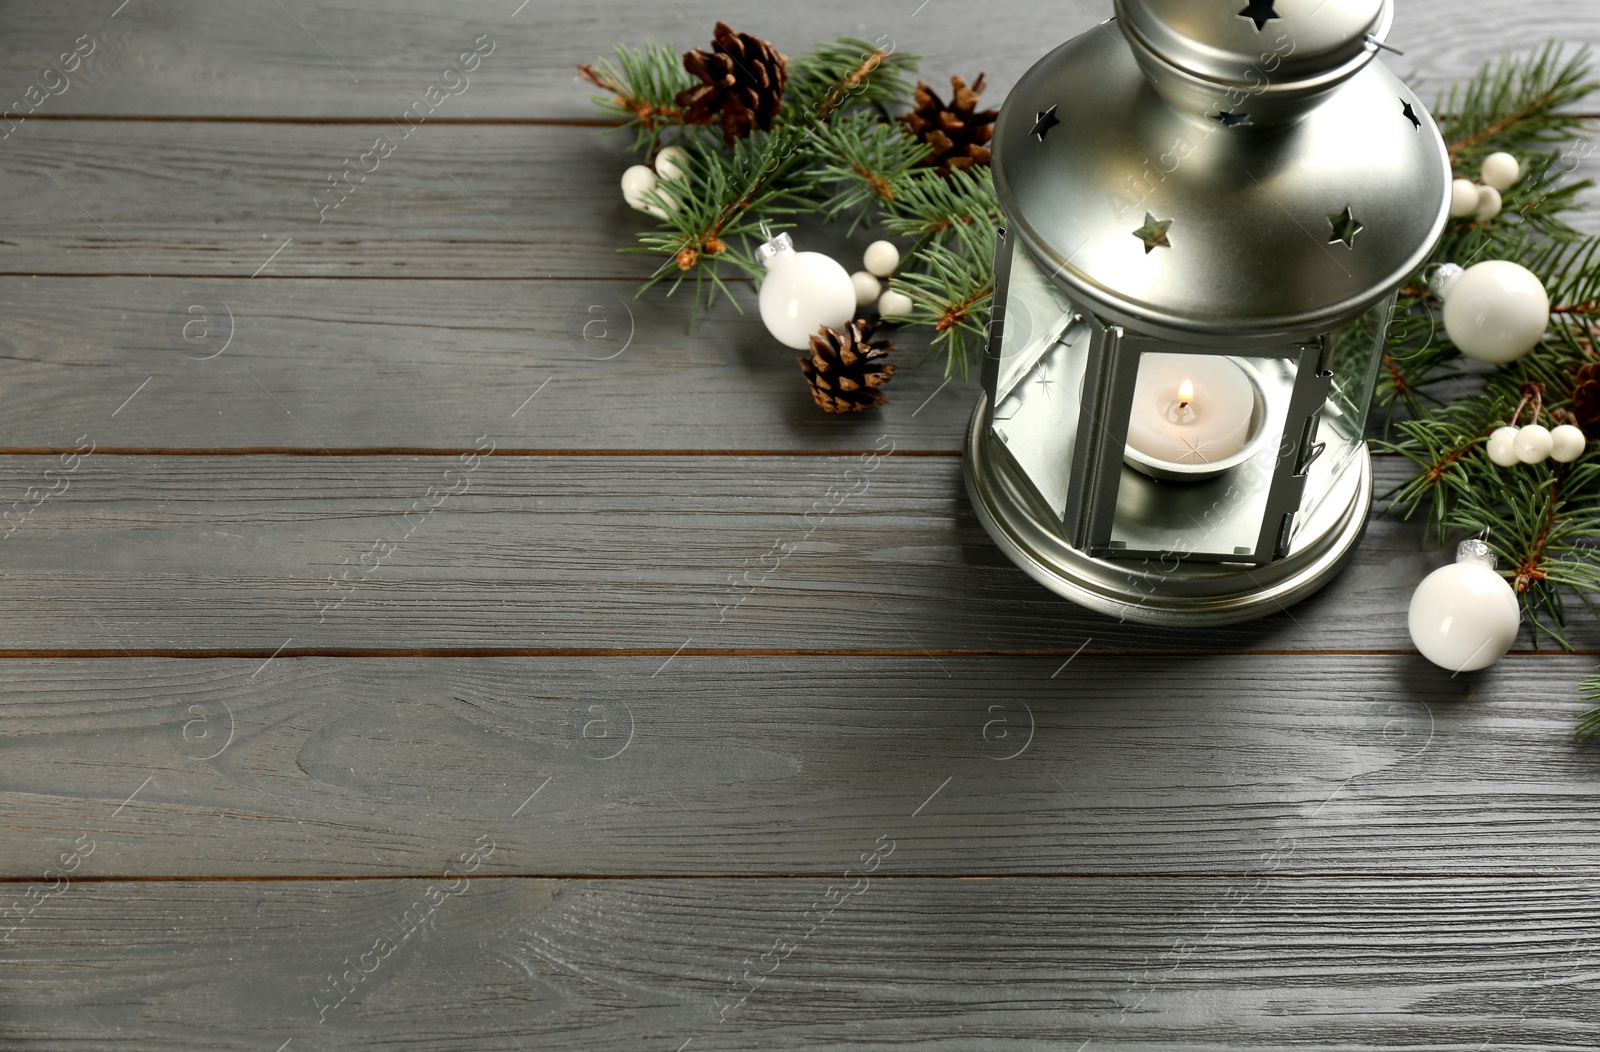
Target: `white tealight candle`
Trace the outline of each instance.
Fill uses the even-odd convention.
[[[1255,408],[1255,389],[1250,379],[1234,361],[1215,355],[1148,353],[1141,357],[1128,428],[1127,446],[1149,460],[1191,471],[1235,455],[1245,448],[1251,437],[1250,428]]]

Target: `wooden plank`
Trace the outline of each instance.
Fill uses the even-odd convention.
[[[624,251],[654,222],[624,204],[617,181],[630,162],[617,139],[591,127],[421,125],[407,135],[394,125],[205,124],[202,145],[189,123],[74,121],[41,124],[11,138],[0,156],[0,176],[11,189],[0,201],[0,275],[117,275],[145,279],[147,294],[164,308],[177,303],[194,277],[499,278],[525,282],[618,278],[629,284],[617,294],[627,297],[664,262],[657,256]],[[805,248],[830,253],[853,268],[876,234],[814,224],[797,234]],[[691,282],[669,301],[685,330],[692,310]],[[752,318],[746,328],[758,349],[776,346]],[[581,287],[549,293],[562,303],[585,295]],[[382,138],[389,156],[358,159]],[[715,314],[740,317],[726,301],[718,301]],[[368,175],[346,168],[346,162],[375,165]],[[179,288],[151,280],[169,276],[187,279]],[[658,303],[668,295],[665,285],[651,294]]]
[[[505,417],[502,408],[536,396],[496,435],[506,448],[527,451],[797,452],[870,448],[886,433],[900,450],[958,454],[977,393],[976,379],[947,378],[923,331],[888,330],[899,366],[884,408],[841,418],[815,409],[793,353],[769,339],[756,316],[749,286],[735,286],[749,313],[739,315],[723,306],[688,329],[684,302],[653,294],[637,298],[626,281],[378,280],[367,281],[200,279],[152,284],[147,278],[0,278],[0,306],[9,324],[0,338],[11,408],[0,420],[0,451],[69,450],[90,425],[100,448],[147,451],[462,451]]]
[[[678,49],[704,46],[717,17],[732,17],[737,28],[767,37],[792,56],[819,40],[844,35],[892,40],[899,49],[924,55],[923,73],[931,81],[988,70],[996,103],[1037,57],[1113,13],[1109,0],[1076,3],[1012,2],[989,18],[947,2],[873,9],[845,0],[816,0],[802,9],[771,1],[742,4],[736,12],[698,3],[641,5],[631,0],[598,0],[580,5],[518,4],[518,0],[462,0],[445,10],[421,0],[287,0],[282,4],[220,4],[194,0],[112,7],[97,0],[74,0],[46,6],[11,5],[0,38],[0,67],[11,70],[6,103],[16,110],[31,84],[47,92],[43,69],[84,34],[97,44],[84,69],[57,86],[37,112],[42,116],[85,114],[334,117],[396,117],[440,79],[453,60],[485,34],[495,49],[463,83],[452,74],[449,86],[461,91],[439,108],[448,118],[582,118],[592,115],[574,67],[608,54],[616,43],[672,42]],[[1538,26],[1529,26],[1525,6],[1512,0],[1485,0],[1464,10],[1443,0],[1400,2],[1391,40],[1408,54],[1387,59],[1396,70],[1435,83],[1471,74],[1481,62],[1505,52],[1535,49],[1552,34],[1575,40],[1600,39],[1600,13],[1587,0],[1554,0],[1541,6]]]
[[[1065,655],[1092,637],[1096,648],[1172,650],[1392,649],[1404,646],[1404,616],[1413,587],[1448,556],[1423,546],[1420,527],[1387,517],[1374,523],[1352,564],[1331,586],[1294,611],[1227,628],[1156,631],[1087,612],[1034,584],[996,548],[967,506],[956,457],[488,457],[472,460],[453,457],[0,457],[0,493],[18,501],[3,549],[8,586],[0,596],[0,636],[8,650],[270,654],[292,638],[291,652],[486,650],[628,652],[797,650],[989,653],[1034,650]],[[1383,461],[1384,488],[1401,478],[1397,461]],[[1581,623],[1574,638],[1588,646],[1593,634]]]
[[[133,277],[226,277],[499,278],[525,280],[617,278],[642,283],[661,262],[655,256],[623,252],[649,224],[622,201],[617,181],[628,163],[617,140],[594,128],[422,125],[407,138],[393,125],[204,124],[201,140],[191,123],[76,121],[41,123],[9,139],[0,158],[0,177],[10,189],[0,201],[0,275],[119,275]],[[852,266],[875,235],[811,224],[797,233],[803,247],[832,254]],[[366,175],[339,175],[380,137],[392,137],[393,151]],[[146,280],[150,298],[165,308],[186,294],[185,290]],[[773,344],[753,319],[747,327],[752,346],[763,350]],[[691,309],[687,287],[672,302],[685,327]],[[330,176],[344,180],[343,199],[328,187]]]
[[[1122,1049],[1572,1049],[1590,1046],[1599,1015],[1584,985],[1599,940],[1592,880],[1437,880],[1340,882],[1272,879],[1268,861],[1237,880],[870,880],[855,895],[824,880],[628,881],[449,880],[392,882],[77,884],[46,904],[0,953],[1,1040],[17,1052],[50,1049],[362,1049],[471,1050],[924,1048],[942,1050],[1112,1047]],[[911,822],[881,831],[897,844]],[[844,904],[825,906],[830,885]],[[879,866],[892,873],[898,850]]]
[[[507,849],[483,869],[496,875],[827,875],[842,871],[880,831],[896,830],[898,874],[1236,874],[1249,871],[1266,842],[1293,843],[1283,874],[1589,874],[1600,861],[1592,751],[1572,744],[1577,682],[1593,659],[1544,655],[1507,658],[1491,672],[1453,679],[1414,656],[1094,656],[1073,658],[652,657],[511,659],[37,660],[0,662],[0,797],[7,815],[2,877],[33,880],[86,829],[102,847],[84,874],[92,877],[428,876],[480,831]],[[920,808],[935,820],[906,828],[907,816]]]
[[[0,202],[0,271],[18,274],[70,274],[368,277],[624,277],[637,281],[648,277],[658,261],[618,251],[649,225],[623,203],[615,181],[627,164],[618,143],[592,128],[420,125],[407,138],[397,126],[205,125],[200,142],[193,125],[114,122],[43,123],[9,139],[0,162],[0,175],[12,189]],[[371,174],[341,174],[381,137],[394,145],[387,159],[370,155]],[[343,201],[329,189],[329,176],[344,179]],[[151,285],[163,304],[181,290]]]
[[[0,278],[9,411],[0,418],[0,449],[69,448],[92,425],[99,447],[151,449],[467,449],[490,428],[504,447],[543,450],[807,450],[872,448],[877,434],[892,433],[898,449],[959,451],[976,385],[945,381],[939,362],[916,367],[927,343],[922,334],[895,335],[899,369],[882,410],[846,417],[830,416],[814,407],[793,353],[767,338],[747,286],[738,290],[752,312],[741,316],[723,305],[687,332],[687,303],[655,294],[636,300],[628,282],[201,280],[154,283],[143,278]],[[110,416],[143,383],[135,400]],[[539,397],[510,416],[536,390]]]

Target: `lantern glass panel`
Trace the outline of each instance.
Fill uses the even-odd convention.
[[[1002,319],[1003,333],[993,333],[999,359],[998,368],[997,401],[1003,400],[1045,353],[1058,343],[1075,315],[1074,306],[1062,291],[1033,260],[1028,252],[1017,247],[1014,239],[1002,236],[997,243],[997,284],[1000,301],[996,304],[995,317]]]
[[[1325,447],[1310,467],[1302,504],[1302,520],[1312,515],[1333,487],[1335,481],[1361,449],[1377,375],[1382,359],[1385,340],[1395,300],[1391,296],[1328,336],[1330,350],[1328,361],[1332,375],[1329,394],[1322,413],[1316,441]]]
[[[994,434],[1025,473],[1047,508],[1058,515],[1069,499],[1073,458],[1090,346],[1089,329],[1065,295],[1032,260],[1028,254],[1003,236],[998,247],[997,275],[1010,274],[999,286],[996,330],[992,330],[989,353],[999,357],[987,365],[996,368]]]

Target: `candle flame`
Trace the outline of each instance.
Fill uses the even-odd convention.
[[[1186,406],[1193,401],[1195,392],[1194,386],[1191,380],[1187,378],[1180,385],[1178,391],[1178,397],[1181,405]]]

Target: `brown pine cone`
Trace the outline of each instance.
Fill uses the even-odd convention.
[[[1577,424],[1591,439],[1600,437],[1600,363],[1590,363],[1579,368],[1574,377],[1574,390],[1570,410]]]
[[[953,95],[949,106],[926,84],[919,81],[915,94],[916,109],[903,119],[915,138],[929,145],[933,151],[923,164],[937,168],[940,175],[948,176],[952,169],[968,169],[976,165],[988,165],[990,161],[990,142],[998,110],[977,110],[980,94],[984,90],[986,74],[981,73],[970,88],[960,76],[951,76]]]
[[[684,68],[705,82],[678,93],[675,100],[688,124],[721,123],[724,139],[730,145],[757,128],[768,130],[781,108],[787,77],[787,60],[773,46],[749,34],[737,33],[720,21],[715,25],[712,50],[687,51],[683,57]]]
[[[894,347],[890,340],[872,340],[873,332],[866,323],[858,320],[850,323],[842,330],[834,330],[825,326],[810,338],[811,356],[797,358],[810,385],[814,402],[825,411],[832,413],[858,412],[888,402],[880,388],[893,376],[895,366],[883,360]]]

